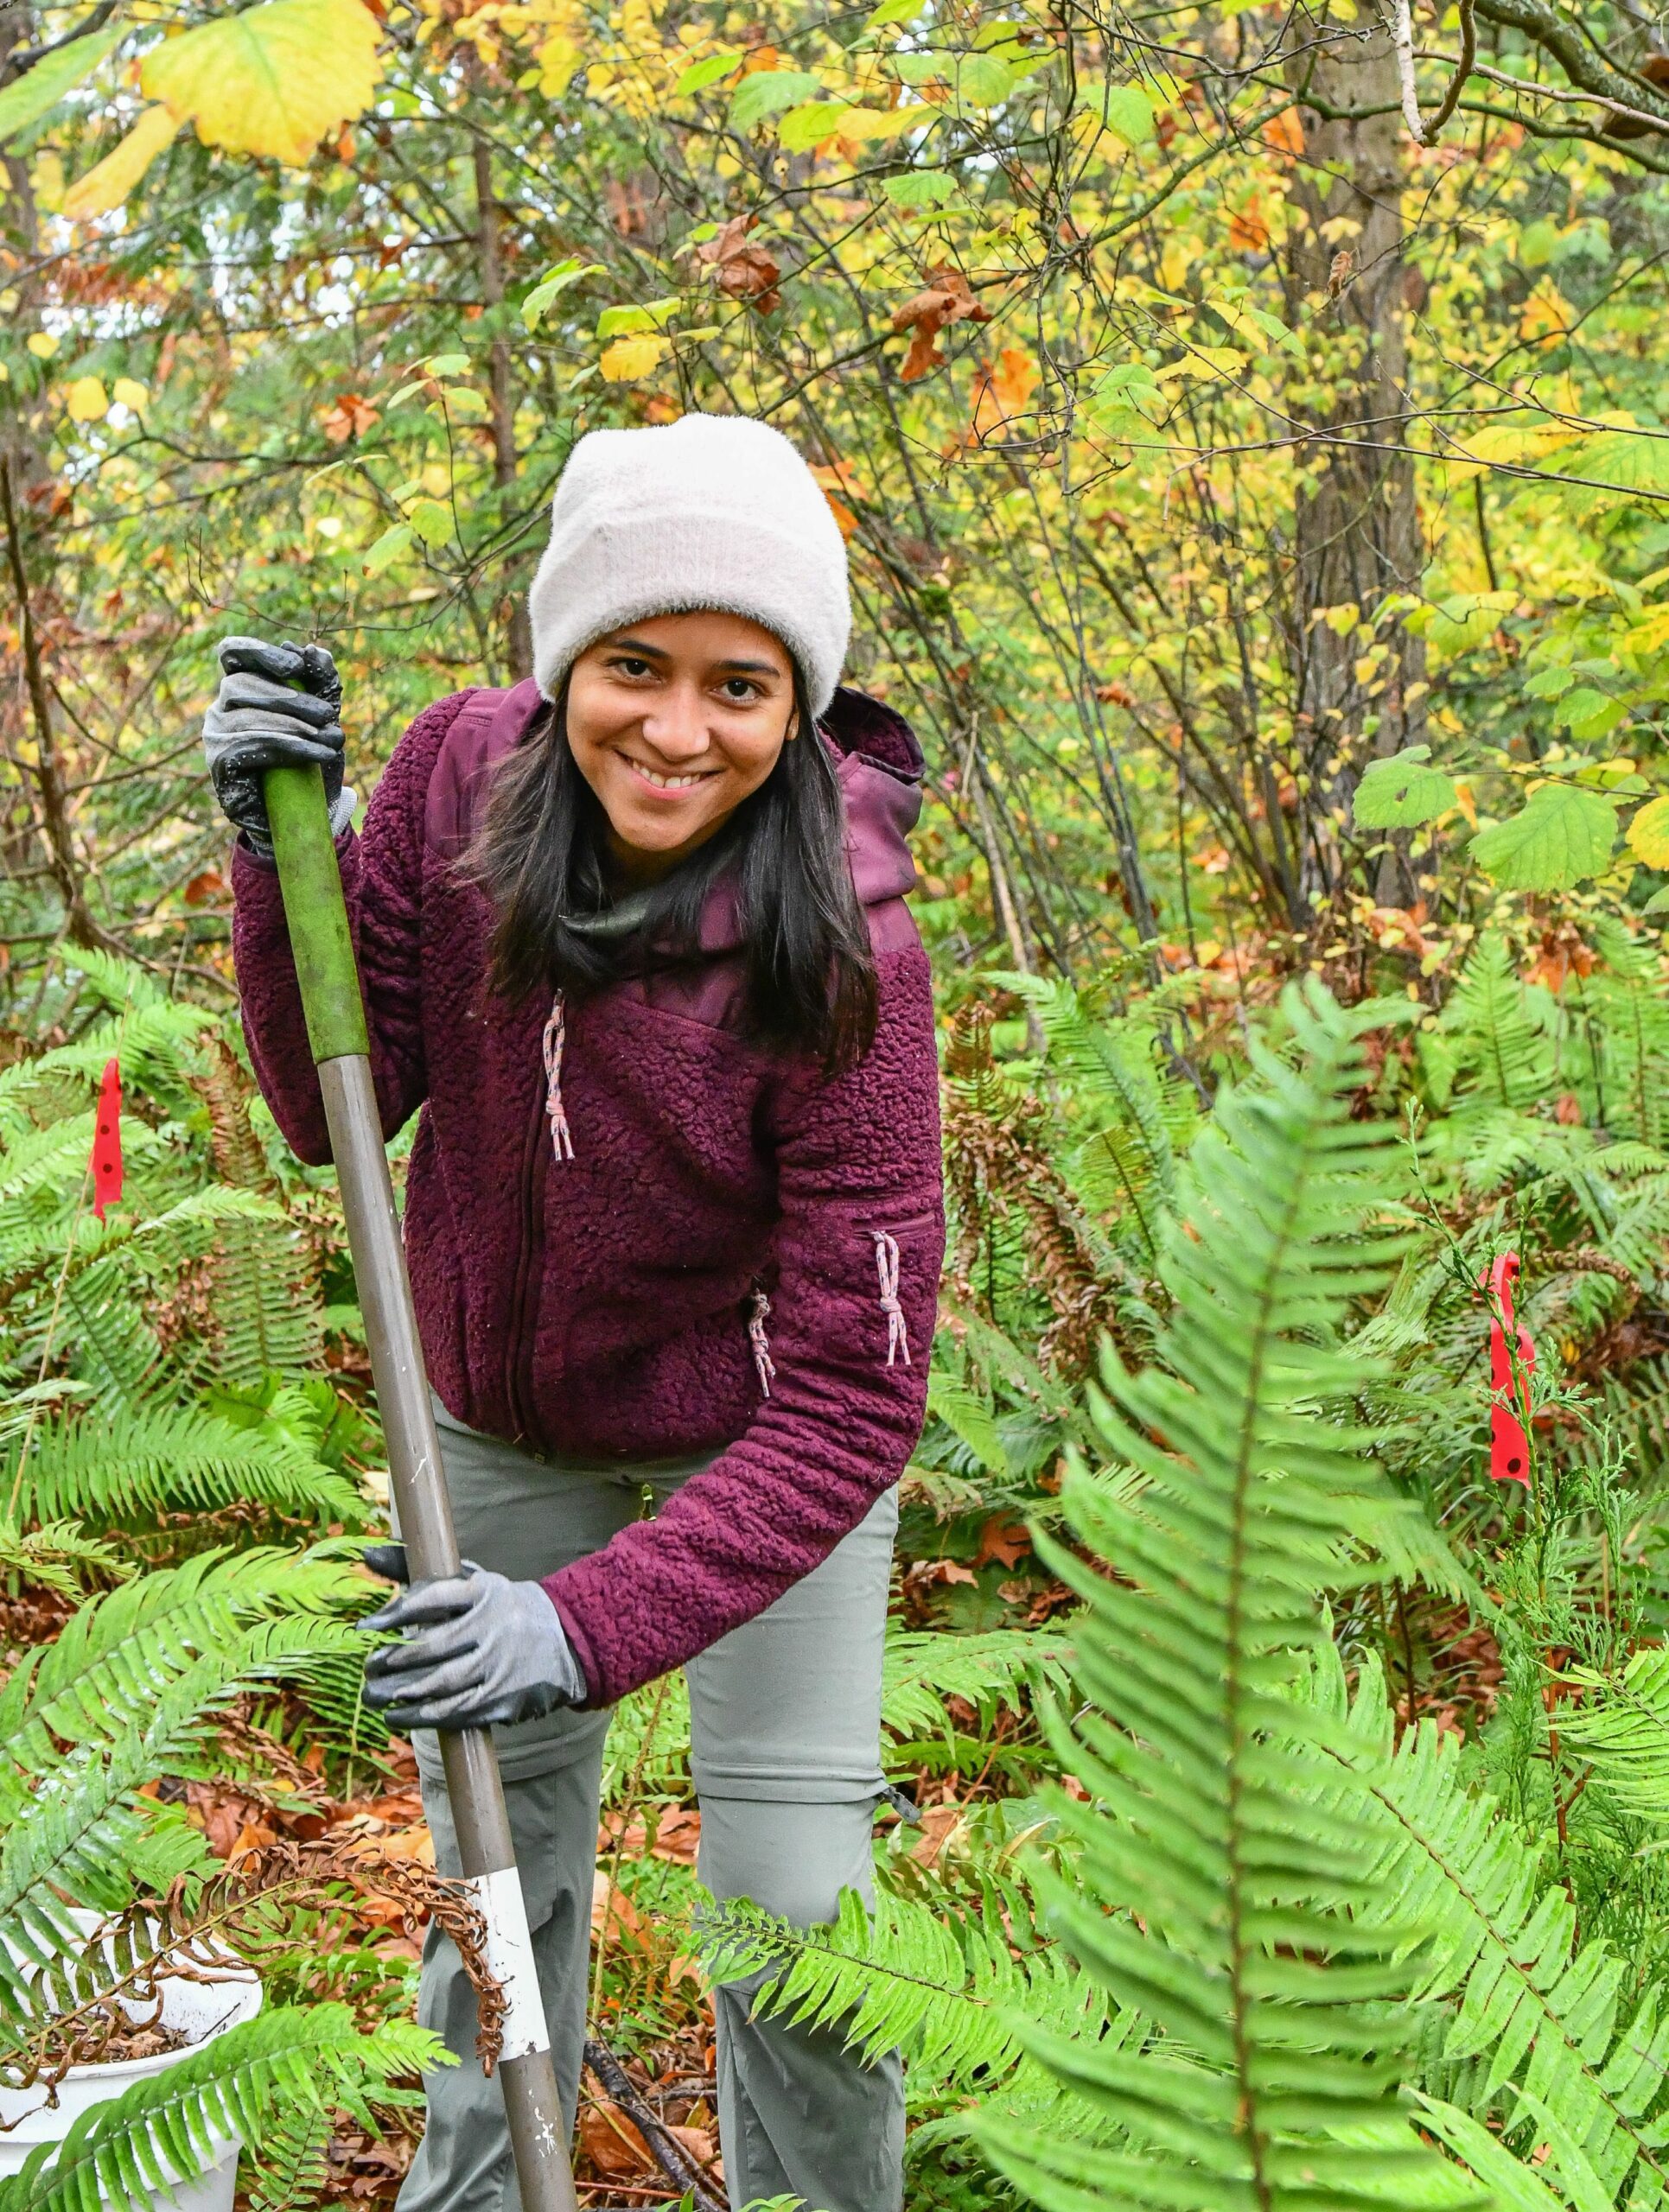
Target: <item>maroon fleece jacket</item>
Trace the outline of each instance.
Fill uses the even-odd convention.
[[[356,835],[338,842],[364,990],[385,1135],[419,1111],[404,1219],[407,1257],[430,1382],[455,1418],[535,1452],[627,1463],[717,1452],[657,1514],[545,1581],[598,1704],[615,1700],[756,1615],[822,1560],[901,1472],[921,1427],[944,1236],[933,1017],[927,963],[902,897],[915,879],[904,838],[919,812],[921,757],[908,726],[879,702],[843,690],[824,719],[844,792],[851,870],[870,923],[880,987],[878,1033],[860,1065],[831,1079],[812,1058],[772,1055],[739,1033],[742,973],[734,888],[720,881],[703,917],[699,965],[622,984],[567,1008],[558,1085],[573,1157],[558,1157],[547,1100],[545,1001],[510,1003],[485,987],[492,907],[453,865],[478,823],[494,765],[514,747],[540,704],[532,683],[445,698],[417,717],[395,749]],[[233,860],[235,963],[252,1062],[280,1128],[303,1160],[322,1165],[330,1152],[274,869],[240,843]]]

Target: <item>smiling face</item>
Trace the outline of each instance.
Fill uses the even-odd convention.
[[[608,817],[609,854],[627,885],[654,881],[717,832],[742,803],[765,783],[796,727],[793,667],[787,649],[775,636],[747,618],[713,611],[656,616],[623,626],[586,650],[574,664],[566,696],[566,731],[573,760]]]

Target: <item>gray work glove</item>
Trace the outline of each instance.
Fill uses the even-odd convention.
[[[333,835],[339,835],[353,815],[356,795],[343,786],[344,734],[339,720],[342,690],[332,656],[322,645],[271,643],[251,638],[232,637],[218,647],[223,680],[202,726],[205,753],[218,801],[227,817],[244,832],[254,851],[270,859],[273,850],[264,794],[264,774],[270,767],[316,763],[322,768]]]
[[[584,1700],[589,1688],[550,1597],[538,1582],[512,1580],[465,1560],[460,1575],[410,1586],[362,1624],[366,1629],[411,1630],[405,1641],[378,1648],[366,1661],[365,1700],[403,1732],[414,1728],[455,1730],[526,1720]],[[373,1572],[405,1584],[408,1573],[403,1544],[368,1547],[364,1561]]]

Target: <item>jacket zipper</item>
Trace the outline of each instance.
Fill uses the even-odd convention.
[[[519,1442],[531,1448],[537,1444],[524,1384],[524,1348],[533,1322],[528,1308],[538,1302],[532,1287],[538,1281],[535,1258],[538,1244],[538,1202],[542,1186],[540,1166],[543,1153],[541,1141],[546,1128],[543,1091],[536,1089],[533,1110],[524,1152],[520,1231],[516,1254],[506,1350],[506,1386],[507,1403]]]

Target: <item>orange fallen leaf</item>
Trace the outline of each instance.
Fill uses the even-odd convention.
[[[624,2179],[640,2173],[657,2171],[654,2161],[637,2126],[620,2107],[603,2099],[587,2105],[579,2120],[580,2146],[599,2177]]]
[[[1023,1522],[997,1515],[991,1516],[983,1525],[975,1562],[976,1567],[994,1560],[1011,1569],[1030,1551],[1030,1537]]]

